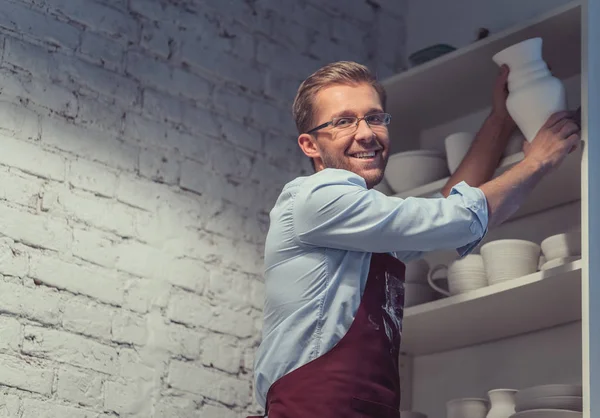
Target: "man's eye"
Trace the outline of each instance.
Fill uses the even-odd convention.
[[[382,124],[384,121],[384,116],[382,115],[376,114],[378,115],[371,115],[367,117],[367,119],[368,123],[373,124]]]
[[[354,118],[341,118],[337,120],[336,121],[334,125],[336,127],[344,127],[352,124],[354,120]]]

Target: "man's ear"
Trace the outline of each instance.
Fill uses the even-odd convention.
[[[308,134],[301,134],[298,138],[298,143],[301,149],[307,157],[312,158],[320,158],[320,154],[315,138]]]

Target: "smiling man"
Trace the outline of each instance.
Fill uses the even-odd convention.
[[[579,141],[579,128],[568,111],[553,115],[539,132],[520,163],[502,175],[490,181],[515,125],[505,107],[508,69],[504,67],[494,87],[492,111],[482,126],[461,165],[449,180],[439,198],[399,198],[386,196],[372,188],[382,180],[389,154],[388,124],[394,119],[385,110],[385,91],[365,66],[351,62],[337,62],[321,68],[301,84],[292,109],[299,133],[298,145],[313,162],[315,174],[295,179],[284,187],[270,215],[271,222],[265,245],[265,277],[266,289],[263,336],[255,364],[255,396],[270,418],[341,417],[399,417],[400,392],[398,366],[403,312],[405,263],[429,251],[456,248],[460,256],[466,255],[481,241],[489,226],[503,222],[514,212],[541,177],[558,165]]]

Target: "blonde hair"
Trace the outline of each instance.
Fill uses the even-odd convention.
[[[299,87],[292,108],[294,120],[299,134],[305,133],[313,127],[314,121],[315,99],[317,93],[322,89],[334,85],[353,85],[361,83],[368,83],[375,89],[379,96],[384,110],[386,106],[386,93],[384,87],[378,82],[376,78],[366,66],[350,61],[340,61],[326,65],[315,72],[306,79]]]

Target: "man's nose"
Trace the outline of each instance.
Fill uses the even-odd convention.
[[[369,140],[373,139],[374,135],[374,132],[366,121],[366,120],[363,119],[358,121],[358,125],[356,129],[355,136],[356,140]]]

